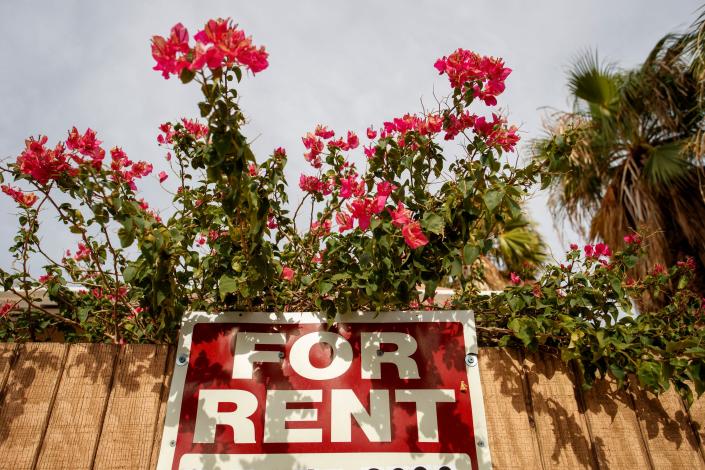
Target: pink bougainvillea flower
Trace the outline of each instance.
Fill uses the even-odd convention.
[[[153,36],[152,41],[152,55],[157,63],[153,69],[162,72],[162,76],[167,79],[172,75],[179,75],[183,69],[189,66],[189,62],[185,56],[190,50],[188,43],[188,33],[185,27],[181,23],[177,23],[172,28],[168,39],[161,36]]]
[[[573,243],[570,244],[570,249],[574,251],[579,249],[579,246],[577,244]]]
[[[161,183],[163,183],[169,177],[167,173],[165,171],[161,171],[158,175],[159,181]]]
[[[353,228],[353,219],[350,215],[343,212],[338,212],[335,216],[336,222],[338,225],[338,229],[340,233],[342,233]]]
[[[47,274],[39,276],[38,280],[41,284],[45,284],[50,281],[54,278],[54,276]]]
[[[357,135],[351,131],[348,131],[346,145],[347,143],[347,149],[352,150],[358,147],[359,145],[359,139]]]
[[[651,275],[658,276],[667,274],[667,270],[664,265],[659,263],[655,263],[652,268],[651,273]]]
[[[330,219],[327,219],[322,222],[318,221],[313,222],[310,229],[311,232],[314,236],[319,237],[326,235],[330,233],[332,223]]]
[[[694,258],[691,256],[687,256],[685,260],[686,261],[679,261],[675,264],[679,267],[680,267],[693,271],[696,269],[696,264]]]
[[[588,258],[592,258],[594,255],[594,249],[593,245],[588,244],[584,246],[584,252],[586,257]]]
[[[273,153],[273,156],[281,158],[286,158],[286,151],[284,148],[280,147],[279,147],[275,149]]]
[[[405,208],[403,202],[397,202],[397,208],[393,210],[388,208],[388,211],[392,218],[392,224],[397,227],[402,227],[412,222],[411,216],[411,212]]]
[[[6,185],[2,185],[0,188],[2,192],[8,195],[14,199],[16,203],[21,206],[29,208],[35,204],[38,199],[37,195],[33,193],[29,192],[24,192]]]
[[[496,105],[496,96],[502,93],[505,88],[505,80],[511,72],[510,68],[504,67],[503,59],[484,56],[462,49],[458,49],[449,56],[445,56],[435,62],[434,66],[440,73],[448,76],[451,86],[464,92],[469,89],[473,91],[474,96],[484,101],[489,106]]]
[[[385,181],[377,183],[377,193],[375,197],[375,213],[381,212],[385,209],[387,199],[396,188],[396,186],[389,182]]]
[[[373,139],[377,137],[377,131],[372,128],[372,126],[371,126],[367,128],[366,132],[368,139]]]
[[[40,184],[45,184],[51,180],[56,179],[67,174],[72,175],[76,173],[74,169],[69,164],[63,143],[59,142],[54,149],[50,149],[46,148],[47,136],[40,136],[38,140],[30,138],[25,141],[25,150],[17,157],[17,164],[21,173],[31,177]]]
[[[335,134],[334,130],[329,130],[326,126],[319,124],[318,126],[317,124],[315,131],[315,135],[323,139],[328,139],[332,138]]]
[[[74,259],[77,261],[88,260],[90,257],[91,253],[92,253],[90,248],[83,243],[79,242],[78,245],[78,249],[75,255],[74,254]]]
[[[319,193],[324,195],[328,195],[332,190],[332,185],[328,181],[324,181],[315,176],[301,175],[299,181],[299,186],[303,191],[311,193]]]
[[[623,237],[624,242],[628,245],[640,245],[642,240],[641,239],[640,235],[636,233],[634,233]]]
[[[283,279],[290,282],[293,281],[295,274],[294,270],[290,267],[284,266],[282,270],[281,277]]]
[[[5,318],[8,314],[12,309],[14,305],[14,304],[10,302],[7,302],[0,306],[0,318]]]
[[[270,214],[268,217],[267,226],[270,229],[274,229],[278,227],[277,221],[276,220],[274,216]]]
[[[612,255],[612,253],[608,245],[603,243],[597,243],[594,248],[594,253],[596,257],[599,257],[603,256],[608,257]]]
[[[351,212],[352,217],[357,220],[359,228],[364,231],[368,228],[371,222],[371,216],[375,213],[374,210],[376,206],[373,199],[367,198],[357,198],[351,202],[348,206]]]
[[[251,177],[257,176],[257,172],[258,173],[256,164],[252,163],[251,162],[248,166],[248,172]]]
[[[347,199],[353,196],[360,197],[365,194],[365,186],[364,182],[358,179],[358,174],[353,172],[346,177],[340,180],[340,198]]]
[[[510,274],[510,281],[515,285],[520,285],[522,282],[522,280],[516,273],[512,272]]]
[[[407,245],[414,249],[426,245],[429,241],[425,235],[422,230],[419,222],[412,222],[405,225],[402,229],[402,234],[404,238]]]

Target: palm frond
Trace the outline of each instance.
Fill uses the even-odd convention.
[[[652,187],[663,187],[681,182],[690,175],[692,166],[688,159],[684,154],[685,144],[684,140],[665,144],[652,148],[643,168],[643,175]]]

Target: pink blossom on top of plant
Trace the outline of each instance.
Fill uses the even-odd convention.
[[[59,142],[54,149],[50,149],[46,148],[47,136],[40,136],[38,140],[30,138],[25,141],[25,148],[17,159],[17,163],[20,171],[42,185],[67,174],[75,174],[76,170],[70,167],[63,143]]]
[[[372,126],[371,126],[366,129],[366,134],[369,140],[370,139],[375,139],[377,136],[377,131],[372,128]]]
[[[504,91],[506,79],[511,72],[510,68],[505,67],[502,58],[482,56],[473,52],[460,48],[448,56],[437,60],[434,66],[440,73],[448,76],[451,86],[458,89],[463,93],[468,89],[472,90],[475,97],[482,99],[488,107],[496,105],[496,97]]]
[[[158,175],[159,182],[162,183],[166,180],[167,180],[169,176],[168,175],[165,171],[161,171]]]
[[[329,130],[326,126],[319,124],[316,127],[314,134],[318,137],[322,138],[323,139],[328,139],[332,138],[335,134],[334,130]]]

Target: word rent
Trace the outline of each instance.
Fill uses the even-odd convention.
[[[391,403],[411,403],[415,408],[418,442],[439,442],[437,409],[440,403],[455,403],[455,389],[404,388],[395,390],[373,389],[369,392],[369,407],[365,407],[359,396],[352,389],[332,389],[330,395],[330,434],[331,442],[351,442],[353,418],[370,442],[388,442],[392,440]],[[216,426],[227,426],[233,429],[233,439],[236,444],[256,443],[255,424],[251,418],[262,404],[251,391],[232,389],[200,389],[198,395],[198,403],[193,442],[197,444],[209,444],[215,442]],[[318,409],[304,405],[323,402],[323,390],[313,388],[304,390],[279,389],[267,391],[264,406],[264,443],[323,443],[323,429],[319,427],[294,427],[286,425],[296,422],[318,422]],[[353,361],[353,349],[348,341],[337,333],[317,331],[301,335],[291,346],[288,359],[293,372],[311,381],[325,381],[334,379],[347,372]],[[417,349],[417,340],[409,334],[396,332],[361,332],[361,380],[382,379],[382,364],[393,364],[399,379],[420,379],[418,366],[412,356]],[[274,346],[284,346],[287,342],[287,334],[277,332],[240,332],[236,336],[233,360],[232,379],[252,380],[256,363],[281,363],[280,351],[272,350]],[[313,347],[322,343],[331,348],[333,352],[331,362],[322,368],[311,363],[310,354]],[[382,344],[393,344],[382,353]],[[294,403],[299,404],[294,409],[287,406]]]

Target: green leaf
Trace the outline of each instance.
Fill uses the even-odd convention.
[[[463,255],[464,261],[466,265],[471,265],[476,260],[480,253],[480,249],[478,246],[474,245],[467,244],[463,249]]]
[[[180,75],[180,79],[182,83],[186,84],[193,80],[195,76],[195,72],[190,70],[187,66],[181,71]]]
[[[237,280],[226,274],[221,276],[218,284],[219,286],[219,292],[221,301],[224,300],[227,294],[237,291]]]
[[[504,196],[504,192],[499,190],[490,190],[483,196],[483,200],[486,206],[490,212],[494,211],[498,207],[502,200]]]
[[[443,218],[436,214],[432,212],[426,212],[423,217],[422,222],[422,226],[428,231],[435,234],[440,234],[443,232],[444,224]]]
[[[328,282],[323,281],[319,283],[319,291],[321,295],[325,295],[326,294],[333,288],[333,284]]]

